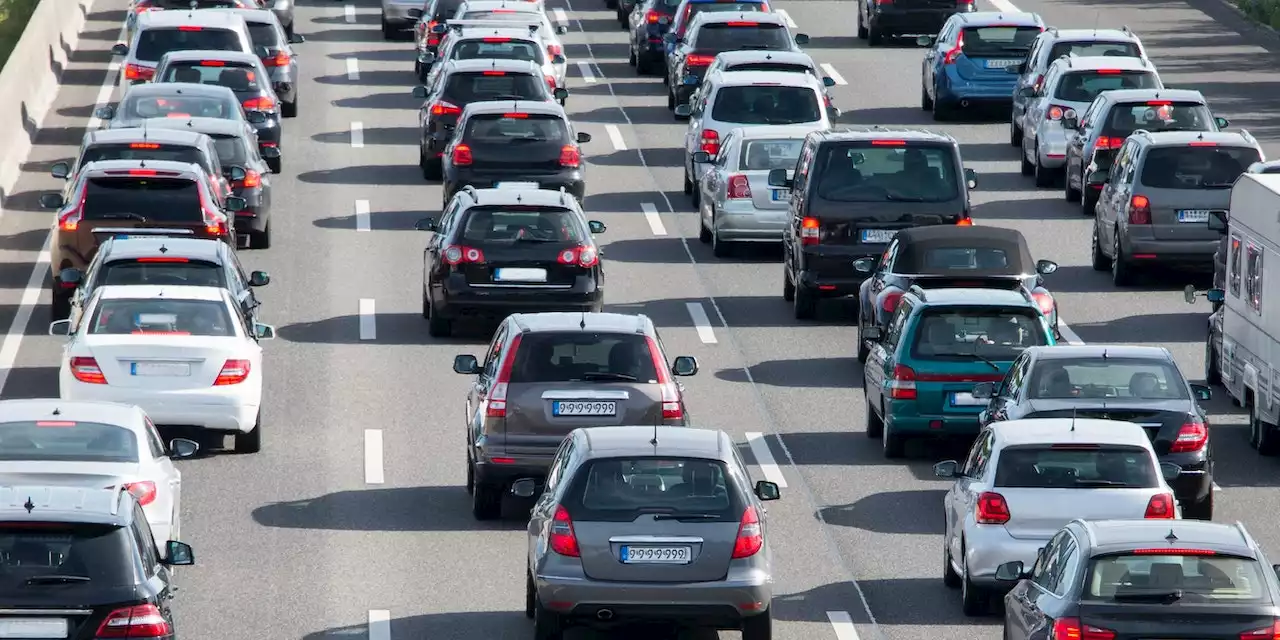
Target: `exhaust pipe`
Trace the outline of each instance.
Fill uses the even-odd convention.
[[[963,108],[968,108],[970,105],[970,101],[966,99],[960,101],[960,106]]]
[[[613,610],[608,609],[602,609],[597,612],[597,618],[602,621],[607,621],[611,620],[614,616]]]

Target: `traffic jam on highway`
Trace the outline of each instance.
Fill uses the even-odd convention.
[[[296,496],[289,474],[329,473],[329,457],[360,446],[305,429],[273,397],[275,365],[317,382],[305,404],[331,405],[329,365],[360,379],[360,367],[418,359],[393,385],[426,383],[443,424],[426,443],[415,417],[332,412],[362,428],[366,485],[387,484],[383,464],[425,465],[415,451],[450,461],[453,497],[366,501],[450,525],[399,524],[386,530],[428,537],[454,526],[467,535],[444,548],[482,556],[431,581],[501,570],[465,598],[491,601],[460,622],[394,619],[391,609],[368,607],[368,620],[305,638],[569,637],[625,631],[735,631],[745,640],[811,637],[817,621],[843,640],[909,623],[873,613],[937,582],[959,613],[951,624],[999,624],[1004,640],[1280,640],[1280,572],[1239,518],[1214,518],[1224,434],[1210,425],[1215,390],[1246,415],[1248,446],[1264,457],[1280,453],[1280,314],[1268,321],[1268,254],[1280,251],[1280,162],[1266,162],[1262,143],[1193,87],[1166,85],[1137,28],[1056,23],[1000,2],[992,11],[965,0],[870,0],[854,7],[858,47],[885,57],[919,56],[919,117],[855,125],[835,99],[849,82],[811,50],[829,49],[768,0],[593,0],[609,29],[622,28],[626,66],[591,59],[610,44],[600,32],[577,44],[566,11],[537,0],[382,0],[374,40],[396,42],[395,68],[364,72],[403,93],[365,106],[385,110],[411,96],[418,120],[389,140],[353,120],[344,154],[393,143],[416,151],[410,218],[396,227],[408,254],[402,340],[368,360],[350,346],[377,337],[373,299],[360,299],[359,341],[339,338],[323,353],[288,350],[318,333],[267,323],[269,274],[244,263],[279,265],[310,289],[279,296],[302,309],[316,299],[325,245],[310,243],[282,263],[265,250],[304,241],[293,206],[299,189],[324,189],[313,136],[283,165],[301,107],[323,125],[346,99],[308,72],[301,22],[354,25],[356,9],[251,0],[132,0],[99,103],[73,157],[47,166],[58,187],[37,197],[52,217],[48,253],[49,340],[57,344],[56,391],[0,400],[0,638],[174,638],[248,634],[214,627],[219,567],[197,560],[180,521],[200,522],[199,541],[235,558],[212,520],[266,537],[234,544],[280,548],[235,579],[260,586],[265,564],[310,563],[317,544],[359,545],[345,533],[373,530],[358,493]],[[777,408],[756,386],[834,387],[801,366],[713,371],[756,395],[703,384],[710,346],[735,348],[824,335],[865,411],[852,414],[791,405],[837,425],[833,433],[737,433],[701,397],[724,393],[732,421]],[[1071,212],[1089,225],[1087,268],[1064,267],[1025,234],[974,205],[994,177],[974,168],[966,123],[984,110],[1008,115],[1007,141],[1021,168],[1003,190],[1059,189]],[[1194,306],[1203,372],[1156,340],[1085,341],[1066,321],[1087,277],[1138,297],[1150,291]],[[618,155],[588,153],[607,140],[619,155],[635,145],[642,172],[665,157],[693,212],[656,184],[670,214],[692,228],[677,255],[712,275],[664,270],[631,235],[668,235],[656,204],[600,199],[610,186],[586,174],[619,165]],[[916,536],[930,573],[892,591],[850,566],[828,528],[861,517]],[[774,334],[733,336],[731,291],[711,298],[715,328],[701,302],[678,301],[694,324],[635,299],[741,267],[770,280],[757,312]],[[829,481],[800,465],[862,465],[838,482],[907,470],[933,483],[874,502],[835,507],[821,498]],[[639,122],[574,109],[602,98],[630,104],[647,86],[666,96],[666,112]],[[276,472],[275,505],[242,505],[238,489],[211,495],[200,483],[254,484]],[[831,571],[855,590],[821,593],[787,565],[834,549],[810,577]],[[399,541],[376,556],[410,558],[426,576],[452,560]],[[478,612],[513,610],[523,582],[524,621],[489,627]],[[682,144],[647,146],[660,119],[679,123]],[[358,87],[360,52],[330,54]],[[597,71],[629,67],[644,83],[612,84]],[[355,229],[376,232],[367,199],[356,201]],[[357,183],[375,187],[403,175],[378,167]],[[267,587],[277,594],[314,588],[314,577]],[[311,36],[321,52],[345,41],[329,29]],[[195,501],[182,501],[184,465],[196,473]],[[321,530],[332,542],[281,537],[303,527]],[[382,419],[416,423],[404,441]],[[394,392],[367,384],[359,389],[395,405]],[[806,334],[847,310],[829,334]],[[312,437],[330,452],[299,455]],[[907,549],[884,547],[874,553],[890,562]],[[178,597],[176,574],[193,581]],[[1062,234],[1051,248],[1070,255]]]

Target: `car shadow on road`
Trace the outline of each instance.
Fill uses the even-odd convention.
[[[820,509],[818,513],[826,524],[855,528],[878,533],[929,535],[942,534],[944,527],[941,505],[946,491],[942,489],[930,490],[894,491],[871,494],[852,504],[831,506]]]
[[[861,389],[862,380],[862,367],[852,353],[846,357],[816,358],[789,360],[775,360],[759,362],[745,370],[741,368],[730,368],[717,371],[714,375],[719,379],[732,382],[748,382],[747,373],[750,372],[750,379],[758,384],[783,387]]]
[[[973,438],[946,438],[912,439],[907,442],[907,456],[903,459],[886,459],[881,452],[881,440],[868,438],[863,427],[863,415],[847,416],[850,423],[848,430],[828,432],[792,432],[781,437],[796,465],[830,466],[858,466],[887,465],[904,467],[918,479],[924,481],[946,482],[933,475],[932,465],[938,461],[964,459]]]
[[[340,531],[481,531],[488,530],[517,531],[525,528],[532,503],[507,496],[503,507],[504,519],[484,522],[475,520],[471,513],[471,498],[462,486],[416,487],[368,489],[335,492],[309,499],[267,504],[253,510],[252,516],[257,525],[278,528]],[[427,637],[412,635],[399,637]]]
[[[282,340],[298,343],[327,344],[427,345],[432,344],[466,344],[489,341],[494,324],[468,321],[455,324],[458,329],[475,329],[475,336],[470,332],[458,332],[462,335],[444,339],[430,337],[427,331],[427,321],[418,313],[380,313],[375,316],[376,338],[361,340],[361,317],[355,314],[334,317],[312,322],[302,322],[282,326],[277,329],[277,334]],[[487,329],[483,335],[479,333],[482,329]]]
[[[9,370],[7,379],[5,380],[1,396],[5,399],[56,398],[59,394],[59,366],[38,366],[34,367],[17,367]]]
[[[526,640],[532,636],[532,622],[520,611],[467,611],[409,616],[392,619],[389,625],[391,638],[443,640],[477,639],[490,640]],[[571,628],[564,633],[564,640],[714,640],[718,637],[714,631],[692,631],[676,633],[672,630],[647,626],[636,626],[608,632],[599,632],[583,628]],[[357,622],[349,625],[306,635],[302,640],[347,640],[366,637],[368,633],[367,622]]]
[[[387,92],[385,93],[375,93],[353,98],[344,98],[330,101],[331,105],[342,108],[365,109],[391,109],[400,110],[415,109],[422,105],[422,100],[414,97],[410,92]],[[414,134],[392,143],[412,143],[416,141],[418,136]],[[369,142],[369,131],[365,131],[365,142]],[[404,127],[396,130],[403,133]]]
[[[419,127],[368,127],[361,130],[363,145],[395,145],[414,146],[418,145]],[[352,131],[348,129],[344,131],[316,133],[311,136],[314,141],[325,143],[350,145],[352,140]]]
[[[910,625],[915,628],[958,626],[998,626],[1000,605],[993,605],[993,614],[985,617],[966,617],[961,610],[959,590],[944,587],[941,577],[942,556],[939,545],[937,563],[938,577],[924,578],[859,579],[857,583],[861,591],[846,597],[847,583],[828,584],[794,596],[802,599],[830,603],[844,597],[843,606],[829,606],[828,610],[848,610],[851,602],[857,602],[863,594],[869,607],[875,614],[877,623],[884,625]],[[775,596],[775,607],[780,597]],[[994,633],[998,636],[999,629],[995,628]]]
[[[374,231],[412,231],[416,222],[425,217],[434,217],[438,211],[370,211],[368,217],[369,230]],[[349,231],[357,228],[357,217],[353,215],[322,218],[313,221],[313,225],[320,228]]]
[[[316,184],[400,186],[416,186],[424,184],[420,169],[414,164],[388,164],[386,165],[358,165],[325,170],[309,171],[298,174],[297,178],[300,182]],[[32,200],[38,200],[38,192]]]
[[[1207,330],[1204,312],[1185,312],[1181,313],[1144,313],[1104,322],[1086,323],[1072,323],[1071,327],[1084,343],[1128,343],[1166,345],[1172,343],[1203,343]]]

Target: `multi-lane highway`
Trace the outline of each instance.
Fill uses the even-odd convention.
[[[449,371],[453,354],[480,351],[486,329],[447,342],[430,339],[420,312],[421,252],[427,237],[411,229],[416,218],[437,213],[441,190],[418,175],[411,43],[382,41],[374,1],[303,0],[297,14],[302,70],[300,117],[285,122],[285,171],[275,182],[274,248],[241,253],[247,268],[269,270],[274,282],[259,295],[281,338],[265,346],[264,451],[256,455],[224,454],[184,463],[183,538],[194,545],[199,566],[181,571],[177,622],[184,638],[307,639],[368,636],[371,640],[524,639],[533,632],[522,614],[522,522],[517,506],[502,524],[476,525],[463,487],[462,394],[468,380]],[[587,210],[610,227],[603,237],[610,310],[647,313],[660,326],[670,353],[698,356],[703,370],[686,384],[695,422],[727,430],[751,452],[754,474],[786,484],[769,515],[777,567],[776,632],[781,639],[997,638],[997,619],[976,622],[962,618],[957,595],[941,585],[941,482],[930,477],[930,463],[961,452],[921,446],[910,463],[886,462],[864,432],[864,409],[848,305],[825,305],[819,322],[797,324],[780,296],[781,272],[776,252],[722,261],[696,240],[697,222],[680,190],[682,127],[665,108],[660,80],[635,77],[618,23],[600,0],[549,0],[548,11],[572,28],[564,43],[572,64],[568,109],[581,130],[590,132]],[[1201,377],[1206,308],[1184,305],[1177,276],[1120,291],[1088,266],[1089,223],[1055,191],[1037,191],[1018,171],[1005,120],[938,126],[961,141],[966,164],[981,174],[973,212],[977,223],[1020,229],[1037,255],[1063,265],[1049,280],[1073,333],[1086,342],[1133,342],[1168,346],[1191,379]],[[39,193],[58,186],[46,173],[51,162],[72,156],[95,106],[111,99],[118,64],[109,57],[125,13],[123,0],[97,0],[17,190],[6,197],[0,225],[0,328],[13,324],[0,349],[4,397],[56,396],[59,340],[44,335],[49,317],[41,250],[52,217],[35,204]],[[1018,0],[1018,9],[1039,12],[1051,26],[1128,26],[1141,35],[1168,84],[1202,89],[1218,113],[1255,132],[1271,155],[1280,155],[1280,90],[1274,76],[1279,48],[1212,0]],[[911,46],[870,49],[853,37],[855,8],[849,1],[780,0],[779,5],[811,40],[809,51],[840,84],[832,90],[847,123],[935,127],[918,107],[921,51]],[[1280,552],[1280,519],[1275,509],[1280,465],[1248,450],[1237,413],[1215,400],[1213,438],[1218,467],[1218,520],[1243,520],[1271,552]]]

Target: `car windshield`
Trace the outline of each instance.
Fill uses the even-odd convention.
[[[785,27],[779,24],[742,21],[704,24],[698,31],[694,39],[693,48],[702,51],[730,51],[744,49],[786,50],[792,48],[791,39]]]
[[[29,521],[0,523],[0,596],[12,599],[33,598],[33,589],[56,589],[59,594],[69,590],[90,589],[96,592],[109,587],[135,587],[133,565],[137,560],[135,548],[137,544],[125,528],[109,525]],[[89,578],[87,583],[58,581],[47,582],[31,581],[40,576],[73,576]]]
[[[86,184],[82,215],[84,220],[135,219],[139,216],[150,222],[176,222],[189,223],[203,220],[204,215],[200,200],[200,190],[196,182],[188,179],[123,177],[90,178]]]
[[[121,110],[125,117],[131,119],[208,117],[218,119],[239,119],[240,104],[229,96],[225,99],[212,96],[184,95],[159,96],[149,95],[147,96],[135,96],[126,100]]]
[[[487,74],[475,72],[451,73],[443,95],[449,102],[461,106],[474,102],[493,100],[500,96],[517,96],[522,100],[544,101],[547,95],[545,81],[527,73],[503,72],[491,72]]]
[[[1081,599],[1087,601],[1136,602],[1160,602],[1175,598],[1183,604],[1208,603],[1232,604],[1272,602],[1263,572],[1272,570],[1254,559],[1205,552],[1201,555],[1191,550],[1172,549],[1161,539],[1153,549],[1100,557],[1092,561]]]
[[[1157,359],[1091,356],[1076,358],[1052,358],[1041,360],[1034,369],[1029,396],[1033,399],[1097,398],[1147,400],[1168,399],[1189,399],[1186,382],[1172,363]]]
[[[148,298],[144,299],[113,298],[104,300],[99,304],[89,325],[89,334],[119,335],[124,334],[147,335],[180,335],[222,337],[233,337],[237,335],[225,304],[221,301]]]
[[[103,272],[100,278],[100,285],[169,285],[226,287],[224,270],[218,264],[197,260],[164,257],[166,258],[140,258],[108,262],[102,268]]]
[[[483,59],[495,59],[528,61],[542,65],[541,49],[536,43],[525,40],[515,40],[504,37],[492,37],[494,38],[470,39],[459,42],[451,48],[451,59],[460,60]]]
[[[922,268],[928,271],[936,270],[949,272],[955,272],[959,275],[966,271],[999,271],[1009,269],[1010,262],[1008,254],[1002,248],[990,247],[973,248],[953,247],[932,247],[923,251]]]
[[[255,47],[265,47],[269,50],[275,50],[283,48],[284,44],[279,31],[274,24],[267,23],[249,22],[248,24],[251,40]]]
[[[260,79],[253,65],[215,60],[206,61],[185,61],[175,62],[167,66],[161,82],[175,82],[224,86],[238,92],[258,92],[263,88],[259,83]]]
[[[644,383],[658,383],[655,362],[662,362],[651,353],[649,344],[645,336],[632,333],[600,333],[575,330],[571,332],[534,332],[525,334],[518,348],[511,376],[511,383],[582,382],[605,381],[632,381]]]
[[[912,357],[927,360],[970,360],[1011,361],[1027,347],[1047,345],[1047,337],[1038,315],[1033,310],[976,306],[970,307],[928,310],[920,316],[915,330],[911,353]]]
[[[517,114],[484,114],[475,116],[469,119],[463,138],[467,142],[483,144],[509,144],[515,142],[533,142],[568,141],[567,127],[563,119],[555,115],[517,113]],[[522,117],[506,117],[506,115],[520,116]]]
[[[1156,74],[1146,71],[1125,71],[1109,69],[1070,72],[1065,74],[1057,84],[1054,94],[1054,98],[1065,101],[1081,103],[1091,103],[1101,92],[1125,89],[1154,89],[1159,87]]]
[[[133,54],[138,60],[152,62],[157,61],[166,53],[173,51],[200,50],[217,51],[242,51],[242,45],[236,33],[227,29],[192,27],[181,27],[169,28],[148,28],[138,35],[138,43]]]
[[[1155,460],[1148,450],[1135,446],[1071,444],[1067,445],[1033,445],[1008,447],[1000,451],[994,484],[998,488],[1157,488],[1159,482]]]
[[[145,142],[135,142],[133,143],[102,143],[92,145],[85,150],[79,161],[80,167],[90,162],[109,160],[148,160],[181,162],[199,165],[206,171],[212,171],[207,159],[197,147],[181,145]]]
[[[486,245],[503,244],[517,244],[523,242],[578,244],[587,241],[587,233],[579,220],[580,216],[572,210],[546,207],[522,207],[518,208],[475,207],[467,211],[461,239],[469,243]]]
[[[1150,148],[1143,162],[1141,184],[1147,187],[1162,189],[1228,189],[1249,166],[1261,159],[1259,151],[1253,147],[1219,146],[1208,143],[1212,146],[1175,146]]]
[[[950,147],[938,145],[904,145],[900,146],[829,146],[824,150],[816,169],[818,183],[816,191],[820,199],[840,202],[944,202],[957,199],[961,195],[957,173],[955,151]]]
[[[794,169],[803,145],[803,139],[776,139],[774,140],[749,140],[743,146],[739,163],[740,167],[745,170]]]
[[[1104,56],[1113,57],[1141,57],[1141,52],[1139,46],[1133,42],[1081,41],[1075,42],[1059,42],[1054,45],[1048,58],[1050,60],[1055,60],[1070,53],[1080,57]]]
[[[821,103],[814,88],[771,85],[721,86],[714,96],[711,117],[718,122],[748,125],[783,125],[819,122],[822,118]]]
[[[59,420],[0,422],[0,461],[85,462],[116,463],[137,463],[139,459],[138,437],[132,430],[120,426],[95,422]]]
[[[214,144],[220,163],[224,166],[243,166],[251,160],[243,138],[236,136],[212,136]]]
[[[565,502],[574,520],[630,522],[643,513],[695,516],[699,522],[738,521],[743,508],[743,502],[724,463],[716,459],[637,457],[595,459],[576,473]]]
[[[1207,106],[1201,103],[1158,101],[1118,104],[1111,109],[1102,133],[1107,136],[1123,138],[1139,129],[1155,132],[1177,130],[1202,131],[1212,131],[1216,129],[1214,118]]]
[[[1019,58],[1024,56],[1035,40],[1043,32],[1039,26],[986,26],[984,27],[971,27],[963,29],[961,39],[961,49],[966,57],[1010,57]]]

